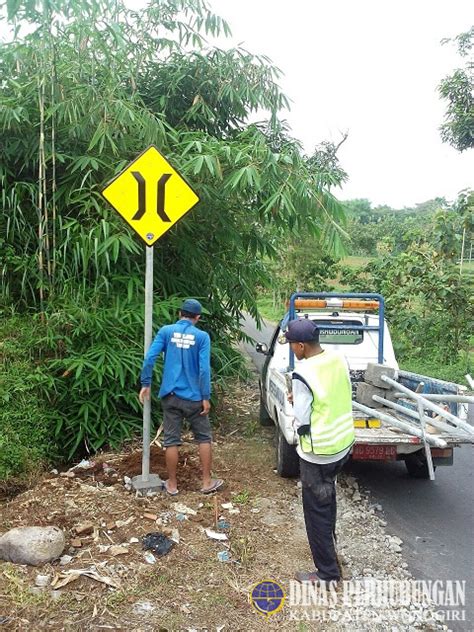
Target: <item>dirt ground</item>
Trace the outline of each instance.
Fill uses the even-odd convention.
[[[389,614],[379,623],[361,628],[348,612],[345,620],[322,623],[292,619],[287,606],[267,620],[249,604],[249,588],[263,580],[273,578],[288,592],[295,569],[311,569],[297,481],[282,479],[274,472],[272,431],[258,425],[258,390],[254,382],[235,385],[222,401],[217,412],[218,424],[214,447],[214,472],[226,481],[225,489],[211,497],[200,494],[199,463],[195,447],[190,441],[182,449],[179,476],[180,494],[174,499],[162,493],[142,499],[127,489],[123,479],[141,472],[141,452],[137,450],[122,454],[102,454],[85,470],[76,469],[70,477],[48,473],[33,488],[0,505],[0,534],[16,526],[58,525],[66,534],[65,558],[39,568],[0,562],[0,630],[99,630],[156,631],[176,630],[225,632],[263,630],[426,630],[445,629],[433,619],[421,626],[413,619],[406,626],[396,627]],[[409,577],[400,552],[393,549],[382,518],[353,478],[343,476],[338,483],[338,542],[344,577],[393,577],[400,579]],[[145,534],[158,531],[179,541],[166,556],[146,559],[141,540]],[[164,453],[160,448],[152,447],[152,471],[165,478]],[[226,541],[215,541],[206,535],[205,528],[227,535]],[[49,576],[46,588],[35,587],[38,574]],[[91,523],[85,534],[76,533],[85,522]],[[71,573],[73,569],[90,571],[88,576]],[[220,561],[218,553],[228,556],[229,561]],[[215,519],[227,522],[218,527]],[[318,610],[328,614],[327,606]]]

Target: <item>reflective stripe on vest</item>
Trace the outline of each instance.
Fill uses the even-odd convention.
[[[350,447],[355,440],[352,412],[352,393],[350,379],[344,357],[334,352],[327,350],[303,361],[293,373],[302,378],[310,389],[313,396],[310,428],[310,432],[299,437],[301,448],[305,452],[328,456],[334,455]]]

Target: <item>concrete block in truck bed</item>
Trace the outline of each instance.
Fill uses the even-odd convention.
[[[379,408],[383,406],[382,404],[375,401],[372,398],[373,395],[377,395],[381,397],[385,397],[387,393],[386,389],[379,388],[368,383],[364,382],[360,382],[357,384],[356,397],[356,401],[361,404],[362,404],[371,408]]]
[[[380,364],[373,363],[369,363],[365,372],[364,378],[365,382],[382,389],[390,389],[391,387],[385,382],[381,378],[382,375],[384,375],[395,380],[397,379],[397,370],[391,367]]]

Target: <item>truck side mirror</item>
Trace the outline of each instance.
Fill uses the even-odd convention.
[[[261,353],[265,355],[268,355],[268,348],[267,344],[263,343],[257,343],[255,348],[257,353]]]

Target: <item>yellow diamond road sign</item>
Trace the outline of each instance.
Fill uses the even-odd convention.
[[[113,180],[109,183],[102,193],[105,198],[120,214],[145,242],[148,246],[152,245],[182,217],[195,206],[199,199],[197,195],[187,183],[154,146],[151,146],[132,162]]]

